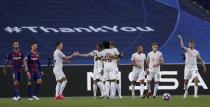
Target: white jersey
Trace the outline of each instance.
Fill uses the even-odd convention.
[[[159,72],[160,70],[160,65],[156,67],[153,67],[153,66],[162,60],[163,60],[163,56],[161,52],[159,51],[158,50],[155,54],[152,50],[152,52],[148,53],[147,60],[149,60],[149,71],[152,72]]]
[[[54,52],[54,64],[55,66],[53,67],[58,68],[62,69],[64,60],[64,59],[62,58],[66,56],[59,50],[57,48]]]
[[[117,64],[117,59],[113,59],[111,60],[107,60],[103,61],[104,65],[104,67],[109,66],[115,67],[113,69],[114,71],[118,71]],[[108,53],[114,56],[120,55],[119,54],[119,53],[117,49],[115,48],[111,48],[113,49],[104,49],[103,52],[103,57],[107,57],[107,55]]]
[[[134,72],[139,71],[144,71],[144,62],[146,59],[146,55],[144,53],[138,54],[139,53],[134,53],[133,55],[132,53],[131,61],[134,61],[137,65],[141,66],[141,69],[135,66],[133,66],[133,70]]]
[[[89,53],[91,56],[94,56],[94,71],[96,71],[99,67],[99,69],[103,67],[103,62],[100,60],[96,60],[96,57],[102,57],[102,51],[99,52],[98,50],[95,50]],[[95,53],[95,54],[94,55],[94,53]]]
[[[196,49],[191,50],[190,48],[187,48],[187,52],[185,52],[185,58],[186,56],[185,63],[185,69],[190,70],[198,70],[197,65],[197,58],[201,58],[200,57],[199,51],[195,50]]]

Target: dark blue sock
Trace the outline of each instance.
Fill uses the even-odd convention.
[[[28,98],[31,98],[31,85],[29,85],[27,86]]]
[[[34,91],[33,96],[36,96],[38,91],[40,88],[40,84],[36,84]]]
[[[14,88],[14,95],[15,97],[19,96],[18,87],[18,85],[15,85]]]

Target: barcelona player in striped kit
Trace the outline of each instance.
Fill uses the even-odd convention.
[[[40,86],[42,82],[41,75],[44,75],[44,73],[41,68],[40,60],[40,56],[38,52],[37,51],[37,43],[33,42],[31,45],[31,50],[27,56],[27,63],[29,68],[28,72],[30,73],[30,76],[28,76],[28,84],[27,88],[28,92],[28,100],[34,100],[32,99],[39,100],[40,100],[36,95],[38,91],[40,88]],[[33,91],[34,91],[32,95],[31,92],[32,82],[33,80],[37,83],[36,84]]]
[[[19,42],[17,41],[13,41],[13,47],[14,49],[9,52],[7,56],[7,59],[4,65],[3,72],[5,75],[7,71],[6,68],[10,60],[12,64],[10,71],[11,69],[12,75],[12,77],[14,85],[14,94],[12,100],[16,100],[14,101],[20,100],[19,89],[19,85],[21,81],[22,75],[22,63],[24,60],[25,70],[26,71],[28,70],[26,60],[24,56],[24,55],[23,51],[19,49]],[[31,74],[27,73],[28,76]]]

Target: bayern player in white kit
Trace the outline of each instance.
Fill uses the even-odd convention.
[[[182,37],[181,35],[178,35],[178,37],[180,40],[181,44],[181,48],[184,50],[185,54],[185,61],[184,78],[185,81],[184,86],[185,93],[184,94],[184,98],[186,98],[188,93],[188,85],[189,79],[193,78],[194,80],[194,98],[198,98],[197,91],[198,93],[198,72],[197,61],[201,62],[201,64],[203,68],[203,72],[206,73],[206,68],[204,62],[201,58],[199,53],[200,52],[195,49],[194,48],[195,44],[193,40],[190,40],[189,43],[189,48],[187,48],[185,47],[183,42]]]
[[[133,54],[132,53],[131,61],[132,67],[133,65],[132,76],[131,89],[132,95],[132,99],[135,99],[135,88],[136,82],[139,78],[140,82],[140,98],[142,98],[142,99],[146,97],[143,95],[144,91],[144,86],[145,74],[148,74],[147,67],[146,56],[143,52],[143,46],[141,45],[137,45],[136,50],[138,51],[136,52]],[[146,71],[145,69],[146,67]]]
[[[117,70],[115,71],[116,73],[115,72],[116,78],[115,86],[118,92],[119,99],[120,98],[122,98],[121,93],[120,78],[121,78],[120,75],[119,67],[120,63],[120,59],[114,59],[115,61],[116,66],[117,64]],[[115,43],[112,41],[110,41],[109,44],[110,50],[114,51],[119,58],[123,57],[123,53],[118,51],[117,47],[116,49],[115,47]]]
[[[152,45],[152,50],[149,54],[148,52],[147,59],[147,64],[149,64],[149,69],[148,67],[149,73],[149,75],[147,77],[147,89],[148,87],[147,97],[149,97],[151,93],[151,82],[154,77],[154,83],[155,83],[154,87],[153,98],[154,98],[158,97],[156,96],[158,88],[160,77],[160,65],[163,64],[163,56],[161,52],[159,51],[158,50],[158,44],[155,42],[153,42]]]
[[[74,56],[78,55],[77,51],[76,53],[75,51],[72,55],[68,56],[64,55],[61,50],[63,49],[63,45],[62,42],[56,42],[56,50],[55,50],[53,55],[54,57],[54,65],[53,72],[55,76],[57,83],[56,88],[55,99],[65,99],[65,97],[63,95],[63,91],[67,83],[67,79],[62,69],[63,68],[63,64],[64,62],[69,63],[71,62],[69,61],[65,61],[69,59],[70,59]]]
[[[105,99],[107,97],[111,98],[115,98],[116,90],[116,71],[118,71],[117,64],[116,65],[117,61],[114,59],[119,59],[118,55],[116,54],[118,54],[115,48],[114,50],[112,49],[110,49],[110,45],[109,42],[105,41],[103,43],[105,49],[103,51],[103,56],[102,60],[104,64],[104,68],[103,71],[104,69],[105,83],[105,95],[104,93],[105,97],[104,95]],[[109,93],[110,93],[110,97],[109,97]],[[110,83],[111,81],[111,85]]]
[[[87,54],[80,54],[77,56],[88,57],[94,56],[94,62],[93,77],[93,87],[94,99],[96,98],[97,90],[97,86],[99,87],[101,92],[101,96],[105,95],[103,94],[104,90],[104,87],[103,80],[104,82],[102,72],[103,62],[101,61],[103,46],[101,43],[97,43],[96,48],[97,46],[97,50],[93,50],[93,51]]]

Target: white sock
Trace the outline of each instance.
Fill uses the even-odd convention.
[[[198,88],[198,86],[194,86],[194,95],[197,96]]]
[[[155,97],[158,89],[158,84],[155,84],[154,89],[153,97],[154,95]]]
[[[147,83],[148,92],[151,92],[151,84],[149,83]]]
[[[118,92],[119,96],[121,96],[121,89],[120,84],[114,83],[116,84],[116,88]]]
[[[97,84],[100,89],[101,94],[103,97],[104,93],[104,87],[105,87],[102,81],[98,81],[100,82],[97,82]]]
[[[60,92],[59,94],[63,94],[63,91],[66,86],[67,82],[67,80],[63,81],[61,85]]]
[[[93,92],[94,96],[96,96],[97,90],[97,85],[95,84],[93,84]]]
[[[116,86],[115,83],[116,82],[111,82],[111,96],[114,97],[115,97],[116,93],[116,87],[114,86]]]
[[[132,96],[135,95],[135,85],[131,85],[131,88]]]
[[[106,89],[105,90],[106,95],[109,96],[110,86],[110,82],[108,81],[106,81],[105,86]]]
[[[61,85],[61,83],[57,83],[56,88],[56,92],[55,96],[58,96],[60,91]]]
[[[144,92],[144,84],[140,84],[140,95],[143,96]]]

